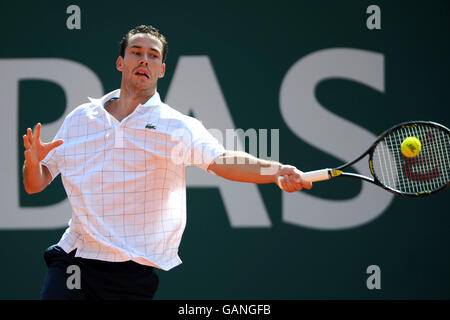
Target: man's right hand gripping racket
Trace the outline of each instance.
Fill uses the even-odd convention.
[[[359,179],[375,184],[395,194],[408,197],[420,197],[429,195],[445,189],[450,185],[450,130],[444,126],[437,123],[426,121],[413,121],[399,124],[385,131],[378,138],[367,151],[353,161],[332,169],[323,169],[302,173],[303,179],[313,182],[327,180],[338,177],[347,177]],[[365,157],[369,156],[369,166],[372,177],[342,171]]]

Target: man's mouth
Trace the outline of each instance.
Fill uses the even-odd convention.
[[[137,70],[135,73],[135,75],[142,76],[140,77],[145,77],[147,79],[151,78],[149,77],[149,73],[145,70]]]

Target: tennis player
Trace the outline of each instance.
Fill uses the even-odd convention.
[[[256,158],[247,153],[227,150],[196,119],[182,114],[161,101],[157,88],[158,79],[164,78],[168,45],[165,37],[154,27],[141,25],[131,30],[123,37],[115,68],[122,73],[121,88],[111,92],[99,99],[93,99],[77,107],[67,116],[53,141],[46,144],[40,140],[41,123],[33,131],[29,128],[23,138],[25,153],[23,172],[25,190],[30,194],[41,192],[60,174],[72,208],[72,219],[59,242],[45,250],[44,258],[48,268],[41,294],[41,299],[152,299],[158,287],[158,277],[153,268],[169,270],[181,263],[178,250],[186,222],[186,197],[185,166],[195,165],[211,174],[230,180],[251,183],[275,183],[288,193],[311,187],[311,183],[302,180],[302,172],[293,166]],[[79,271],[79,283],[76,285],[75,270]],[[279,175],[285,178],[278,181]]]

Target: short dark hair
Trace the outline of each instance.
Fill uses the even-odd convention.
[[[162,59],[163,64],[165,62],[168,50],[168,43],[164,35],[160,33],[158,29],[150,25],[141,25],[132,29],[126,34],[123,37],[120,43],[120,54],[123,58],[124,57],[126,48],[129,40],[132,36],[140,33],[149,34],[155,37],[160,40],[163,46]]]

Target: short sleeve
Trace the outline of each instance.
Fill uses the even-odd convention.
[[[56,178],[59,173],[60,175],[60,169],[58,166],[58,149],[62,147],[60,146],[56,148],[55,148],[49,152],[45,158],[41,161],[41,164],[47,167],[50,172],[52,177],[52,181]],[[65,123],[66,125],[67,118],[63,123],[52,141],[55,141],[59,139],[64,139],[64,135],[66,126]]]
[[[219,156],[225,153],[225,149],[221,143],[206,129],[200,121],[193,119],[189,126],[190,135],[191,135],[189,142],[188,150],[187,165],[193,165],[198,167],[210,173],[215,174],[212,172],[206,170],[212,162]]]

